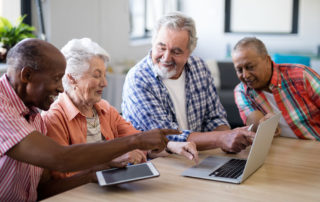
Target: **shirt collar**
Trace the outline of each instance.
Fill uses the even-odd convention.
[[[74,104],[66,93],[64,92],[65,93],[60,93],[58,98],[58,102],[61,103],[61,106],[65,112],[67,119],[70,121],[75,118],[78,114],[82,116],[84,116],[80,111]],[[107,109],[104,109],[102,105],[101,105],[99,101],[98,103],[94,104],[94,106],[98,114],[98,115],[103,114],[105,114],[107,111]]]
[[[279,65],[273,62],[272,63],[272,70],[273,68],[272,76],[270,82],[269,87],[271,90],[276,87],[281,88],[281,76],[279,68]]]
[[[1,78],[1,82],[3,86],[6,86],[3,89],[4,93],[11,99],[12,103],[14,103],[15,107],[20,115],[24,116],[27,115],[33,116],[39,113],[38,109],[35,107],[27,107],[22,100],[17,94],[11,85],[8,79],[7,74],[4,74]]]

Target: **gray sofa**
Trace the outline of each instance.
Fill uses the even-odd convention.
[[[235,103],[233,90],[236,85],[240,82],[235,72],[234,67],[232,62],[218,62],[218,66],[220,75],[220,89],[218,89],[218,93],[220,98],[220,100],[225,109],[227,113],[227,118],[232,128],[243,126],[243,123],[240,117],[238,109]]]

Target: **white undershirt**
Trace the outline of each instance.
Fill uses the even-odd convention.
[[[281,131],[281,132],[280,136],[286,137],[297,138],[297,137],[289,126],[281,114],[280,122],[279,120],[279,124]],[[268,101],[274,112],[280,112],[279,108],[278,107],[274,98],[273,94],[266,91],[263,91]]]
[[[179,127],[180,130],[187,130],[189,129],[188,124],[186,113],[186,107],[185,80],[185,71],[183,71],[179,78],[175,80],[171,79],[164,79],[163,82],[167,89],[174,106]]]

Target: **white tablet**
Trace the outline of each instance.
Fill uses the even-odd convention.
[[[146,162],[148,163],[144,163],[135,165],[130,165],[124,168],[114,168],[106,170],[104,170],[96,172],[96,175],[100,186],[116,185],[117,184],[123,183],[140,180],[159,176],[159,173],[151,162]]]

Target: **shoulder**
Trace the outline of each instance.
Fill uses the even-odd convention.
[[[157,79],[154,74],[152,70],[152,65],[149,56],[147,56],[144,58],[133,67],[131,68],[127,74],[125,81],[124,88],[137,88],[146,87],[150,85],[154,85],[155,84]]]
[[[49,122],[56,122],[57,120],[66,119],[66,114],[63,109],[59,100],[57,100],[50,106],[49,110],[40,112],[43,119],[46,124]]]
[[[111,106],[109,102],[103,99],[102,99],[97,103],[96,102],[95,107],[99,110],[105,111],[103,112],[105,113],[109,113],[111,109],[112,110],[115,108]]]
[[[241,81],[239,84],[238,83],[234,89],[234,92],[238,93],[239,92],[244,92],[245,90],[245,86]]]
[[[188,60],[188,64],[191,66],[195,66],[199,68],[206,68],[207,66],[204,60],[201,58],[200,57],[191,55],[192,56],[189,56]]]
[[[127,78],[139,78],[145,76],[149,71],[148,72],[149,68],[151,71],[151,67],[148,61],[148,56],[145,57],[129,70],[127,74]]]
[[[276,64],[276,68],[278,68],[281,73],[284,74],[288,74],[288,75],[296,77],[301,76],[305,73],[303,72],[309,71],[309,68],[303,65],[297,64]]]
[[[119,113],[116,108],[111,105],[107,100],[101,99],[95,106],[99,109],[97,110],[101,110],[106,114],[119,114]]]
[[[210,85],[210,86],[214,85],[213,78],[211,73],[207,66],[207,65],[204,61],[204,60],[199,57],[195,56],[190,56],[187,63],[186,69],[186,73],[187,77],[191,80],[188,80],[195,85],[199,84],[202,88],[203,85]]]
[[[195,74],[202,74],[202,76],[209,75],[211,76],[210,70],[209,70],[207,65],[203,59],[199,57],[195,56],[190,56],[187,63],[191,72]]]

